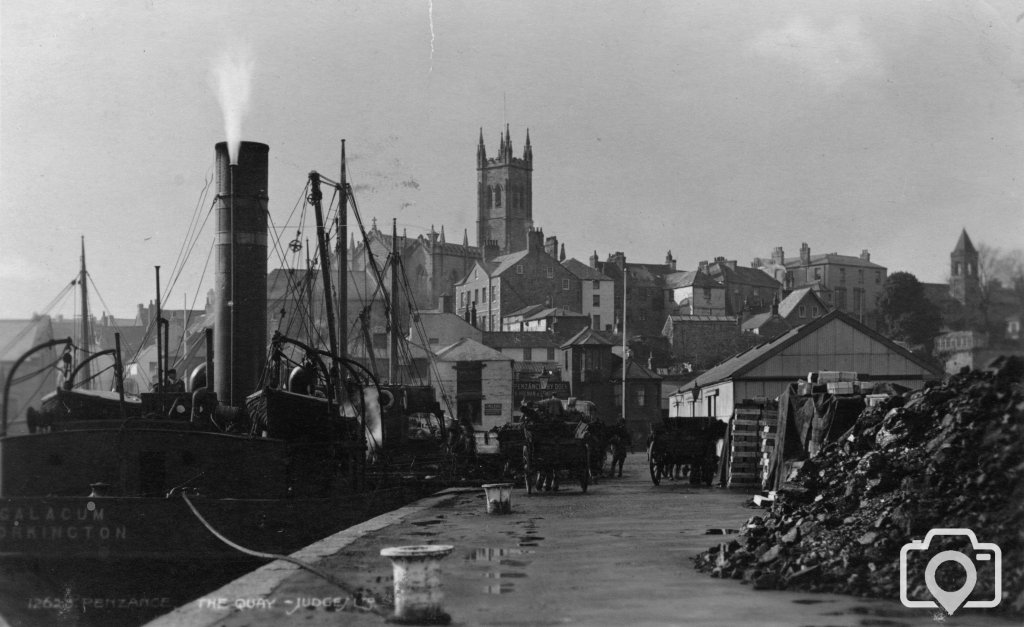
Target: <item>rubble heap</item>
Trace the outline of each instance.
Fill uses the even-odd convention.
[[[849,431],[805,462],[793,480],[783,485],[771,510],[750,519],[740,540],[714,547],[696,558],[697,568],[716,577],[742,579],[761,589],[794,589],[900,599],[900,554],[902,546],[936,528],[964,528],[974,530],[979,542],[996,543],[1002,551],[1002,598],[998,610],[1024,615],[1024,360],[1011,357],[994,370],[963,373],[948,378],[941,384],[889,399],[877,406],[866,409]],[[911,599],[929,599],[922,569],[908,569],[907,590]],[[980,567],[972,599],[994,599],[992,577]],[[959,538],[944,538],[944,549],[969,550],[969,542]],[[954,582],[956,572],[945,575]]]

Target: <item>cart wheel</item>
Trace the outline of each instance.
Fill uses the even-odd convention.
[[[658,469],[653,456],[653,441],[648,448],[648,453],[649,467],[652,483],[656,486],[660,485],[660,479]]]

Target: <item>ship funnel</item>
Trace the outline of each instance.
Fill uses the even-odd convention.
[[[216,143],[217,205],[216,211],[215,338],[213,386],[220,402],[233,406],[243,406],[246,396],[256,391],[265,358],[267,335],[267,232],[268,146],[262,143],[240,142],[236,164],[232,164],[227,142]]]

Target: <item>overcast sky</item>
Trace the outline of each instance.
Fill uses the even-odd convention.
[[[253,79],[241,137],[270,145],[270,212],[282,227],[301,196],[310,169],[336,178],[340,138],[347,139],[350,175],[365,219],[396,220],[411,236],[443,224],[449,241],[476,243],[476,148],[480,127],[492,157],[506,121],[519,157],[528,127],[534,151],[534,222],[580,260],[624,250],[629,260],[659,264],[670,249],[683,270],[720,255],[745,264],[781,245],[793,257],[805,241],[817,252],[871,253],[873,261],[930,282],[946,280],[951,250],[964,227],[977,245],[1024,248],[1024,22],[1024,2],[557,2],[407,1],[336,2],[76,1],[4,0],[0,9],[0,318],[19,318],[43,310],[77,272],[80,235],[85,237],[90,274],[106,306],[93,300],[91,308],[131,317],[136,304],[154,299],[153,266],[173,267],[225,130],[211,69],[227,54],[247,59]],[[169,301],[176,308],[211,284],[197,285],[213,235],[210,226]],[[58,307],[67,314],[75,307],[70,297]]]

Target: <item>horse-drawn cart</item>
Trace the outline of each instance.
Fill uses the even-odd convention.
[[[564,433],[563,425],[553,424],[543,425],[533,424],[526,427],[522,452],[523,466],[529,495],[535,490],[558,490],[560,480],[566,478],[577,480],[583,492],[587,491],[591,480],[590,449],[586,438]]]
[[[680,472],[684,467],[688,467],[691,484],[711,485],[718,466],[717,443],[725,435],[726,424],[713,418],[697,418],[671,418],[666,420],[664,425],[652,433],[648,447],[648,456],[651,480],[656,485],[660,485],[661,478],[680,478]]]

